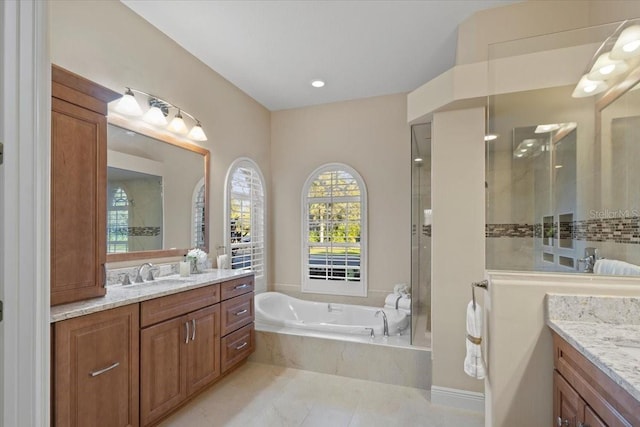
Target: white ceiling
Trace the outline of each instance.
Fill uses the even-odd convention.
[[[458,25],[476,11],[512,2],[507,0],[340,1],[282,1],[120,0],[126,5],[213,69],[271,111],[359,98],[412,91],[454,65]],[[326,80],[326,86],[321,89],[312,88],[310,82],[314,79]]]

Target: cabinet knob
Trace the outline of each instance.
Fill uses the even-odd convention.
[[[557,426],[560,427],[570,427],[571,425],[571,424],[570,420],[566,419],[561,419],[563,418],[559,417],[557,419]]]

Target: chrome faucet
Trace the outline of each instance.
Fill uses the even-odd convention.
[[[149,268],[147,280],[151,281],[154,280],[152,269],[154,265],[148,262],[147,262],[145,263],[144,263],[138,268],[136,276],[134,280],[135,283],[143,283],[144,281],[141,274],[142,271],[145,266],[148,266]]]
[[[601,259],[598,254],[597,249],[592,247],[586,247],[585,250],[585,257],[577,260],[576,268],[579,269],[580,263],[584,263],[585,267],[584,268],[584,273],[594,273],[594,269],[595,263],[598,259]]]
[[[386,314],[383,310],[379,310],[375,313],[375,317],[377,318],[379,313],[382,313],[383,317],[383,335],[386,337],[390,336],[389,335],[388,322]]]

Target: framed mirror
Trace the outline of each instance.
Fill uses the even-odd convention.
[[[208,185],[210,153],[207,149],[181,140],[173,135],[146,127],[110,113],[108,121],[107,186],[107,210],[106,215],[107,231],[107,261],[111,262],[185,255],[189,248],[198,247],[208,253]]]

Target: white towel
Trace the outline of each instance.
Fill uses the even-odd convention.
[[[640,275],[640,266],[639,266],[622,261],[618,260],[600,259],[596,261],[594,267],[594,273],[602,275],[625,275],[636,276]]]
[[[410,287],[406,284],[404,283],[400,283],[402,284],[398,284],[394,285],[394,294],[399,295],[405,294],[409,295],[410,291]]]
[[[464,372],[468,375],[479,380],[485,378],[486,372],[486,368],[482,356],[481,341],[482,343],[482,308],[476,301],[476,306],[474,311],[473,301],[470,301],[467,307],[466,322],[467,327],[466,348],[466,355],[464,361]]]
[[[229,258],[228,254],[217,255],[217,268],[220,269],[229,269],[230,267],[229,262]]]
[[[410,295],[406,294],[388,294],[385,299],[385,305],[392,305],[395,309],[396,301],[400,300],[399,301],[399,305],[403,303],[410,306],[410,302],[411,300]]]

